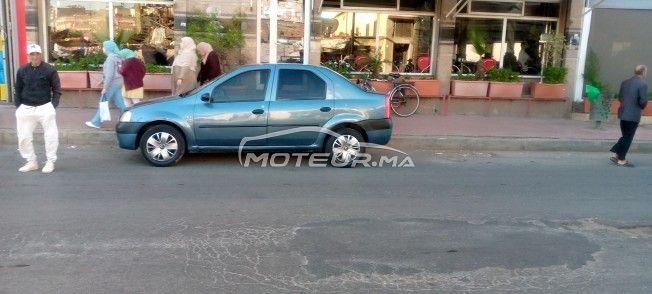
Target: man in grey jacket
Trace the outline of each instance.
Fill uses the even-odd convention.
[[[620,87],[619,98],[621,105],[618,111],[618,117],[620,120],[621,136],[616,144],[610,150],[613,154],[610,160],[619,166],[626,167],[635,167],[626,160],[626,155],[632,142],[641,118],[641,112],[647,105],[648,100],[647,95],[648,87],[644,79],[647,75],[647,67],[644,65],[637,65],[635,69],[635,76],[622,82]]]

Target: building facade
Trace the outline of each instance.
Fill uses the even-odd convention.
[[[148,63],[169,65],[174,58],[176,41],[186,34],[195,21],[194,16],[200,14],[219,20],[241,19],[241,31],[245,41],[237,50],[237,57],[222,61],[227,69],[243,63],[272,62],[329,63],[348,67],[354,72],[365,72],[369,56],[375,56],[383,60],[382,73],[397,71],[416,76],[434,76],[441,81],[441,95],[450,93],[449,81],[459,73],[472,74],[480,58],[470,35],[481,35],[483,50],[495,60],[497,66],[520,72],[524,81],[540,81],[542,67],[546,62],[544,54],[549,36],[556,33],[564,35],[566,39],[562,65],[570,70],[567,79],[568,113],[571,109],[571,101],[581,101],[583,84],[581,70],[589,43],[611,70],[603,76],[614,86],[623,78],[629,75],[634,64],[648,62],[649,45],[638,42],[636,37],[616,33],[632,30],[610,21],[612,13],[601,13],[607,9],[616,9],[621,19],[632,19],[631,26],[645,22],[652,6],[644,1],[520,0],[313,0],[306,3],[300,0],[111,0],[102,1],[77,0],[2,0],[4,31],[11,37],[4,40],[4,68],[9,85],[15,68],[27,61],[24,48],[31,43],[42,44],[47,61],[73,62],[80,56],[99,49],[103,39],[125,39],[124,45],[133,49]],[[630,49],[636,54],[623,57],[624,63],[612,58]],[[603,38],[603,32],[616,39]],[[523,95],[529,95],[527,82]],[[616,2],[632,2],[624,6]],[[635,19],[622,16],[635,15]]]

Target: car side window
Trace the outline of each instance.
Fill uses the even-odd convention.
[[[215,87],[211,93],[211,97],[214,102],[236,102],[259,101],[265,101],[265,93],[269,82],[270,70],[254,70],[241,73],[235,76]]]
[[[326,82],[310,71],[304,70],[283,69],[279,71],[278,85],[276,99],[277,100],[321,100],[326,99]]]

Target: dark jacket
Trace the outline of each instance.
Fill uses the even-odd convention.
[[[618,110],[618,118],[625,121],[640,122],[642,109],[646,107],[648,101],[647,94],[648,87],[645,81],[639,76],[637,75],[622,82],[620,87],[619,98],[621,104]]]
[[[38,67],[32,67],[31,63],[26,64],[18,69],[16,77],[14,103],[17,108],[22,104],[30,106],[40,106],[51,102],[55,108],[58,106],[61,95],[61,85],[58,73],[53,66],[42,61]]]
[[[198,74],[197,81],[202,85],[207,82],[221,75],[221,71],[220,66],[219,59],[217,55],[214,51],[210,51],[207,58],[206,63],[201,63],[200,70]]]
[[[136,58],[128,58],[123,61],[120,71],[120,73],[123,77],[125,89],[128,91],[140,88],[144,86],[143,80],[146,73],[146,69],[144,63],[140,59]]]

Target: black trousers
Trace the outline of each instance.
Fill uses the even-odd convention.
[[[634,137],[636,131],[639,124],[639,122],[627,121],[621,120],[620,123],[621,133],[622,135],[614,146],[612,147],[610,151],[616,153],[619,160],[626,160],[626,155],[630,147]]]

